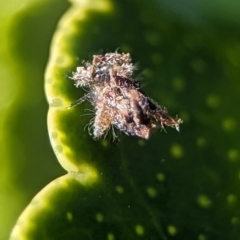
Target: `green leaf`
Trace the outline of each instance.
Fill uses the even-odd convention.
[[[218,23],[196,25],[187,23],[178,18],[164,14],[157,2],[153,1],[144,2],[130,1],[102,1],[98,0],[81,5],[82,1],[75,1],[60,21],[53,38],[50,57],[45,77],[46,96],[49,103],[48,126],[51,143],[58,160],[68,174],[56,180],[41,191],[21,216],[12,234],[12,240],[16,235],[26,239],[124,239],[203,239],[238,239],[240,234],[239,197],[239,132],[238,128],[239,116],[236,112],[239,96],[240,61],[238,40],[240,33],[234,26],[227,28]],[[139,67],[144,91],[151,97],[169,109],[170,115],[178,114],[185,120],[180,133],[168,128],[168,133],[158,131],[147,141],[121,134],[120,143],[113,143],[110,138],[94,142],[85,127],[93,116],[81,116],[92,106],[87,103],[68,109],[69,105],[84,94],[84,90],[75,88],[72,80],[66,77],[86,60],[102,49],[106,51],[114,51],[119,47],[121,51],[130,52],[135,62],[140,62]]]

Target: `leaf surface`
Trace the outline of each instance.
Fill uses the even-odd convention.
[[[239,63],[237,55],[239,31],[230,32],[226,38],[221,32],[229,30],[219,25],[212,25],[214,32],[205,25],[198,27],[168,16],[163,13],[155,1],[140,4],[136,1],[97,1],[83,5],[81,1],[75,1],[59,22],[52,42],[50,57],[45,76],[45,87],[47,99],[49,103],[48,128],[52,146],[59,162],[68,174],[56,180],[43,189],[19,219],[12,236],[22,235],[27,239],[136,239],[140,237],[147,239],[237,239],[239,232],[238,198],[239,152],[237,145],[239,133],[237,126],[239,120],[232,103],[237,104],[238,89]],[[180,133],[168,128],[167,133],[158,131],[147,141],[121,134],[119,143],[113,143],[109,137],[99,141],[93,141],[86,128],[87,123],[95,116],[90,111],[90,116],[83,116],[91,106],[88,102],[69,109],[69,105],[84,94],[84,90],[75,88],[72,80],[67,77],[85,60],[91,60],[92,55],[104,51],[114,51],[119,47],[119,51],[130,52],[134,62],[138,62],[140,76],[136,72],[136,78],[140,78],[145,92],[151,97],[168,108],[171,115],[177,113],[185,120]],[[39,208],[32,207],[37,203],[41,203]],[[30,228],[29,222],[34,222],[34,226]]]

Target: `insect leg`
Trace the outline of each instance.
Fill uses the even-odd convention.
[[[90,93],[85,94],[83,97],[82,97],[71,104],[70,105],[68,108],[69,109],[74,106],[78,105],[90,98]]]

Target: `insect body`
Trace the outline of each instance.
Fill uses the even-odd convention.
[[[76,72],[74,72],[72,77],[77,87],[87,87],[90,91],[71,105],[72,106],[79,104],[86,100],[90,101],[94,107],[95,111],[95,114],[93,126],[93,137],[96,139],[100,138],[112,126],[113,126],[129,135],[134,135],[148,140],[151,131],[158,126],[164,129],[164,125],[174,127],[179,131],[179,126],[183,121],[179,118],[173,118],[169,116],[166,108],[159,105],[144,94],[140,88],[140,84],[132,79],[132,75],[135,68],[131,61],[130,53],[107,53],[104,55],[94,55],[93,58],[92,63],[86,62],[83,67],[78,67]]]

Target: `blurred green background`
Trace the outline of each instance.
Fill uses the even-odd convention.
[[[48,106],[45,97],[43,84],[45,67],[48,61],[50,42],[58,20],[70,4],[65,1],[1,1],[0,6],[1,11],[0,20],[1,37],[0,56],[0,124],[1,128],[0,161],[1,170],[0,179],[0,239],[8,239],[11,230],[22,211],[26,207],[33,197],[38,192],[48,183],[65,172],[58,163],[50,145],[47,130],[47,119],[46,121]]]
[[[133,55],[135,62],[139,61],[140,71],[146,91],[155,99],[167,106],[171,114],[178,113],[185,120],[179,135],[170,130],[168,134],[156,132],[144,151],[144,156],[148,161],[140,160],[136,172],[145,170],[144,177],[136,178],[136,186],[144,184],[145,175],[152,174],[151,169],[147,170],[146,164],[157,164],[157,161],[151,162],[151,155],[160,153],[152,142],[159,142],[158,148],[162,149],[161,161],[166,163],[161,173],[156,178],[163,183],[160,190],[168,196],[160,202],[170,210],[162,215],[165,220],[163,224],[164,236],[169,236],[169,239],[240,239],[240,187],[239,116],[240,88],[240,27],[240,1],[181,1],[153,0],[146,3],[132,0],[110,1],[116,15],[115,22],[108,23],[110,34],[117,34],[112,37],[96,30],[102,22],[96,22],[94,11],[89,17],[88,27],[94,31],[83,31],[85,40],[84,51],[76,54],[81,60],[89,58],[92,53],[101,49],[113,51],[118,47],[122,50],[129,50]],[[65,170],[58,163],[49,141],[47,130],[47,115],[48,107],[43,89],[45,69],[48,61],[50,45],[59,20],[72,3],[62,0],[9,1],[0,3],[0,24],[1,34],[0,57],[0,164],[1,168],[0,181],[0,239],[7,239],[17,219],[35,195],[54,179],[65,174]],[[119,148],[124,149],[128,144],[136,150],[137,139],[124,138]],[[198,221],[194,222],[187,209],[195,209],[194,214],[201,216]],[[189,196],[187,190],[189,186],[195,188],[197,195]],[[165,182],[164,169],[173,182]],[[148,195],[155,195],[154,188],[147,188]],[[132,32],[134,38],[124,38],[126,32]],[[161,85],[155,88],[156,78],[162,79]],[[124,156],[129,160],[135,157],[128,152]],[[136,226],[136,232],[141,232],[141,226]],[[78,97],[78,91],[75,90],[73,99]],[[155,28],[162,29],[156,36]],[[73,69],[67,69],[66,75],[70,73]],[[171,208],[178,212],[171,214]],[[101,152],[101,147],[93,145]],[[180,205],[176,206],[178,196]],[[113,23],[115,30],[110,30]],[[143,29],[144,35],[138,33]],[[155,17],[159,11],[159,19]],[[85,2],[80,0],[72,2]],[[84,8],[85,4],[78,6]],[[63,76],[63,82],[67,79]],[[103,18],[103,22],[108,20]]]

